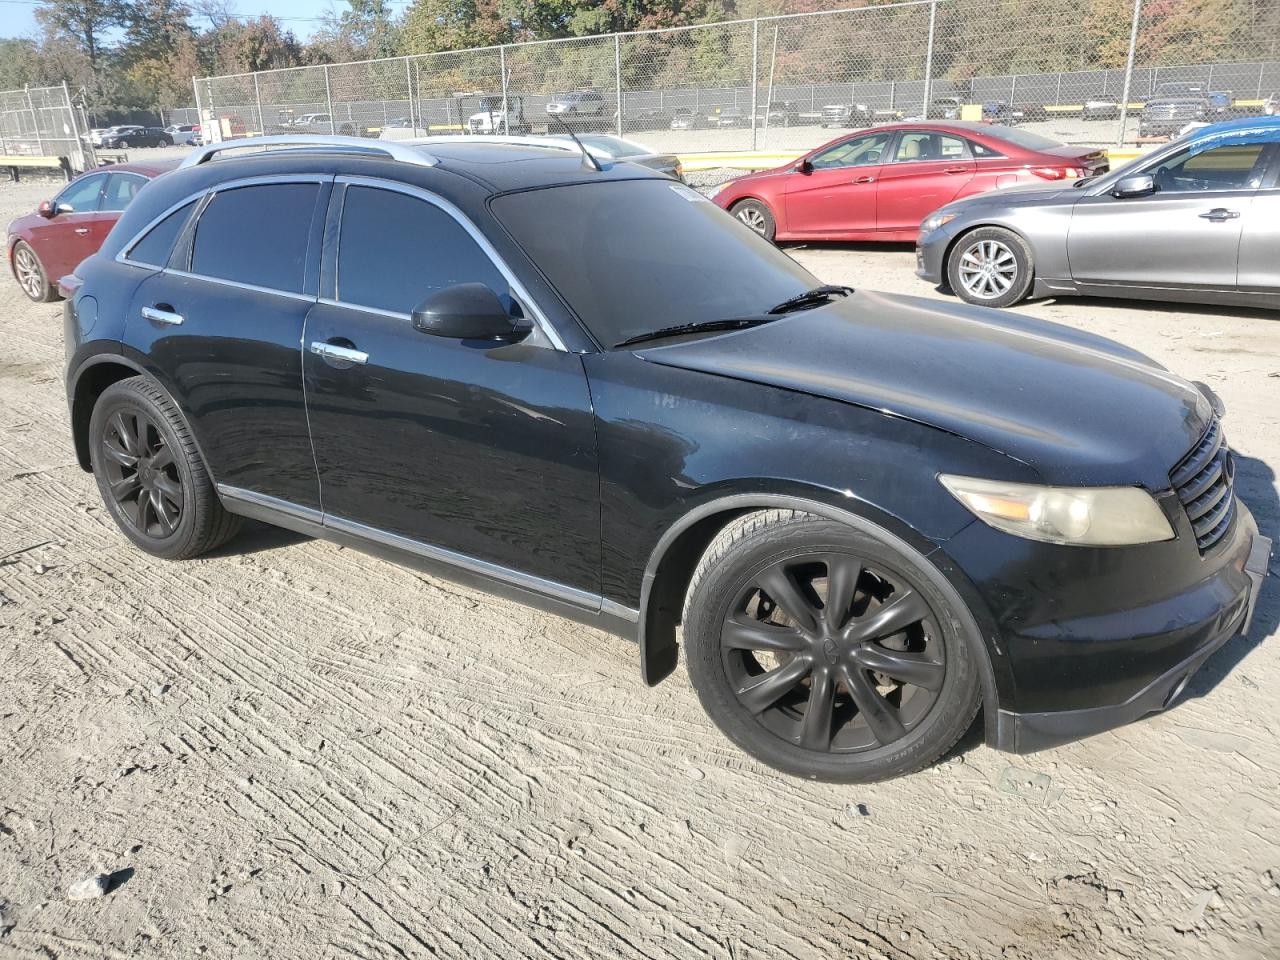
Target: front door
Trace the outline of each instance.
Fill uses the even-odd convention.
[[[55,215],[37,224],[31,231],[31,246],[39,258],[49,281],[56,285],[61,277],[72,272],[81,261],[96,251],[103,238],[98,235],[98,223],[101,195],[107,180],[106,173],[77,178],[52,200]]]
[[[787,176],[785,193],[786,234],[828,236],[875,231],[876,227],[876,183],[881,170],[882,156],[893,133],[886,131],[848,138],[808,157],[808,173],[801,170]]]
[[[314,177],[288,182],[222,187],[206,204],[192,230],[185,230],[165,269],[151,274],[137,287],[127,320],[125,349],[176,396],[217,484],[319,510],[320,504],[302,387],[301,345],[305,316],[316,300],[319,245],[329,184]],[[130,262],[151,261],[145,239],[131,251]]]
[[[975,175],[976,165],[965,138],[930,130],[907,130],[900,133],[887,163],[881,168],[877,193],[877,229],[882,233],[904,233],[913,241],[923,218],[955,199]]]
[[[515,310],[520,309],[507,274],[467,228],[426,193],[373,181],[340,182],[332,203],[342,211],[336,242],[325,248],[325,295],[306,320],[304,365],[308,407],[326,524],[385,541],[388,534],[409,541],[407,548],[450,552],[450,562],[474,567],[475,561],[591,594],[599,594],[600,564],[598,475],[591,404],[583,365],[578,355],[553,348],[538,331],[519,343],[447,339],[420,332],[411,325],[410,312],[432,292],[461,282],[485,282]]]
[[[1084,197],[1075,205],[1068,234],[1068,254],[1072,276],[1085,292],[1106,293],[1110,289],[1173,289],[1193,287],[1199,290],[1234,291],[1243,224],[1261,180],[1265,144],[1226,145],[1208,149],[1193,144],[1142,171],[1154,177],[1155,192],[1142,196],[1118,198],[1108,193]]]

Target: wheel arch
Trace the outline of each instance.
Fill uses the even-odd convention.
[[[953,237],[949,241],[944,250],[941,262],[941,271],[943,280],[950,286],[949,273],[950,258],[955,249],[963,239],[977,230],[987,228],[996,228],[1003,229],[1017,236],[1031,253],[1031,279],[1033,286],[1036,280],[1036,265],[1035,248],[1024,232],[1006,223],[995,220],[984,220],[966,226]]]
[[[966,620],[960,632],[970,644],[980,673],[984,719],[988,742],[994,742],[1001,690],[986,637],[994,629],[976,590],[937,545],[895,517],[864,501],[838,506],[804,493],[735,493],[709,500],[687,511],[666,530],[650,554],[643,577],[637,631],[643,681],[653,687],[674,671],[678,657],[676,630],[682,616],[686,594],[693,571],[709,544],[724,526],[746,513],[769,509],[791,509],[834,520],[887,540],[894,548],[913,555]]]

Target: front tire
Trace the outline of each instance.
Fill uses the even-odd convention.
[[[43,266],[34,250],[25,241],[19,241],[13,248],[13,269],[15,277],[24,293],[32,302],[45,303],[58,299],[58,292],[49,281]]]
[[[242,520],[224,510],[188,426],[172,401],[152,382],[141,376],[111,384],[99,397],[92,412],[89,437],[93,471],[103,500],[121,531],[145,552],[166,559],[190,559],[222,545],[238,532]]]
[[[773,242],[776,232],[776,225],[773,215],[767,206],[760,201],[749,199],[740,201],[731,207],[731,213],[749,228],[766,239]]]
[[[1021,237],[1012,231],[998,227],[982,227],[962,236],[952,247],[947,263],[947,280],[951,290],[968,303],[991,307],[1008,307],[1026,299],[1034,278],[1034,264],[1029,247]]]
[[[730,523],[709,546],[691,580],[684,617],[684,638],[689,676],[708,715],[735,744],[762,762],[787,774],[835,782],[873,782],[916,771],[944,755],[970,727],[979,705],[979,678],[971,639],[964,634],[969,618],[942,589],[923,558],[883,537],[837,522],[790,510],[754,511]]]

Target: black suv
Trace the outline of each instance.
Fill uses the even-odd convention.
[[[97,253],[66,280],[67,389],[76,450],[125,536],[159,558],[191,558],[227,541],[245,516],[360,548],[637,639],[644,680],[653,685],[671,673],[682,643],[691,679],[712,719],[741,747],[776,768],[806,777],[853,781],[908,773],[947,752],[984,706],[987,738],[999,748],[1024,751],[1064,742],[1165,707],[1218,645],[1247,626],[1270,547],[1233,491],[1233,466],[1213,397],[1122,345],[1063,326],[982,309],[821,285],[793,260],[685,185],[626,162],[602,164],[569,148],[506,143],[407,144],[289,136],[205,147],[142,191]],[[218,152],[257,144],[266,152],[214,159]]]

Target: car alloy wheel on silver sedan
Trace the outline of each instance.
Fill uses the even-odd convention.
[[[990,239],[979,239],[969,244],[960,254],[958,270],[959,280],[965,291],[975,298],[983,300],[993,300],[1002,296],[1012,288],[1018,279],[1018,263],[1014,252],[1002,241]]]

